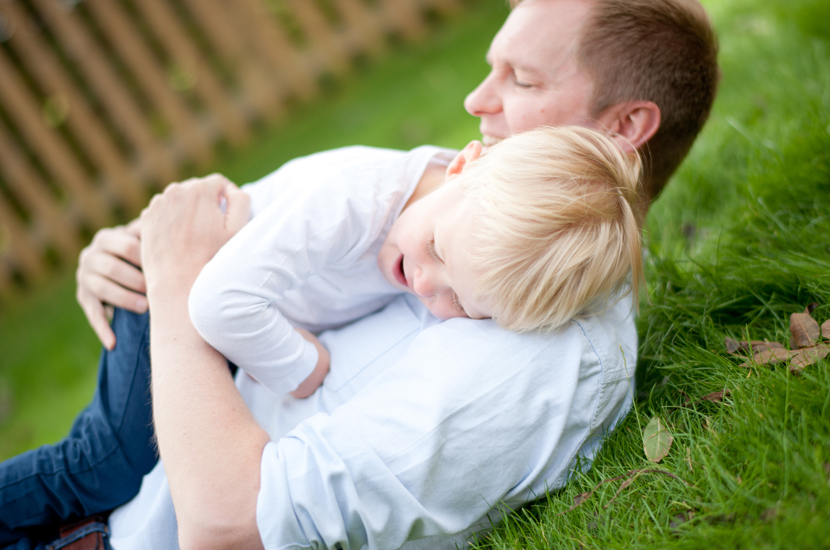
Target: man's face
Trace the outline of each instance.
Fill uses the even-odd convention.
[[[592,92],[591,80],[577,66],[575,55],[582,27],[589,14],[590,4],[584,0],[526,0],[514,9],[492,43],[486,58],[492,69],[489,75],[465,100],[465,108],[471,114],[481,119],[480,129],[485,146],[492,145],[508,136],[541,126],[576,125],[596,127],[596,122],[589,118],[589,104]]]

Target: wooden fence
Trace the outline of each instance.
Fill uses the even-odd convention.
[[[356,57],[377,55],[392,36],[413,40],[425,32],[425,13],[449,14],[460,9],[462,0],[0,0],[0,295],[24,284],[41,280],[57,265],[73,265],[81,246],[97,228],[139,213],[151,193],[179,177],[183,169],[206,166],[219,142],[238,146],[249,140],[252,127],[274,121],[288,101],[304,100],[314,95],[321,80],[348,71]]]

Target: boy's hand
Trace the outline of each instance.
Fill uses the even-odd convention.
[[[328,351],[313,334],[306,330],[300,329],[296,329],[305,339],[313,344],[317,350],[319,355],[318,361],[316,366],[312,373],[298,386],[298,388],[289,394],[298,399],[306,398],[313,394],[322,383],[330,368],[330,355]]]

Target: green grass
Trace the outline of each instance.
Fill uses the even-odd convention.
[[[724,352],[723,337],[788,340],[789,314],[814,301],[820,304],[813,314],[820,322],[830,317],[830,5],[823,0],[766,1],[706,0],[721,36],[723,83],[711,120],[675,179],[650,212],[647,229],[648,295],[641,304],[639,327],[641,342],[636,408],[609,438],[587,474],[575,474],[569,486],[511,515],[476,547],[480,549],[594,548],[830,548],[830,362],[823,360],[796,378],[780,367],[746,370]],[[372,66],[318,102],[298,109],[277,129],[258,138],[250,150],[224,158],[217,168],[239,182],[253,180],[294,156],[354,142],[405,148],[428,142],[457,147],[476,136],[477,123],[460,109],[463,98],[486,72],[482,55],[505,13],[500,0],[488,0],[420,46],[401,51]],[[68,279],[8,307],[0,315],[0,423],[5,406],[13,411],[0,428],[0,458],[59,436],[91,393],[97,347],[73,300],[73,282]],[[658,466],[645,461],[640,432],[652,415],[660,415],[675,436],[670,453]],[[642,474],[614,498],[623,480],[603,484],[584,505],[564,514],[577,496],[605,480],[639,468],[664,469],[692,485],[658,474]],[[733,393],[722,403],[703,403],[679,409],[688,394],[693,400],[728,387]]]
[[[830,546],[830,377],[827,359],[794,377],[783,367],[744,369],[724,350],[724,337],[789,341],[789,315],[814,302],[821,304],[812,315],[822,323],[830,315],[830,4],[814,0],[766,3],[740,1],[706,3],[721,35],[723,82],[712,118],[683,167],[648,215],[648,298],[642,302],[638,327],[641,341],[636,408],[609,439],[587,474],[575,474],[569,486],[514,514],[477,545],[478,549],[597,548],[826,548]],[[641,430],[653,415],[661,416],[675,437],[669,456],[656,466],[645,460]],[[602,481],[642,467],[667,470],[691,485],[661,474],[642,474],[615,497],[624,480],[603,483],[589,500],[570,512],[574,497],[597,486]],[[688,395],[693,400],[727,387],[733,393],[723,402],[681,407]]]

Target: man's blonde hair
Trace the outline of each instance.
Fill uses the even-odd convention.
[[[553,331],[574,317],[593,312],[607,305],[609,299],[620,296],[629,283],[636,299],[642,268],[637,209],[641,164],[638,154],[625,154],[618,145],[603,133],[579,127],[539,128],[515,135],[496,145],[467,167],[454,183],[476,204],[475,237],[465,254],[480,274],[475,292],[476,298],[488,306],[494,320],[507,329],[518,331]]]

